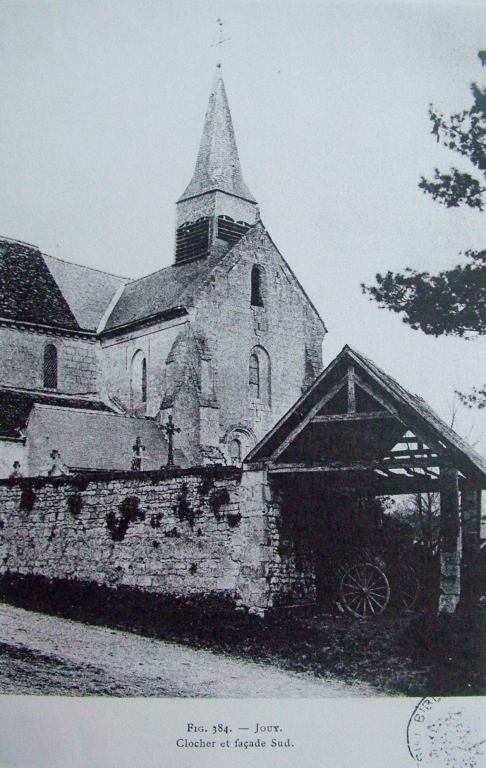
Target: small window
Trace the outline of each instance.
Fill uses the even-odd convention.
[[[233,464],[241,463],[242,453],[241,442],[237,439],[232,439],[229,445],[229,451],[230,459]]]
[[[250,355],[249,366],[249,392],[251,401],[259,400],[264,405],[271,407],[271,371],[270,358],[267,351],[262,346],[257,346],[252,351]]]
[[[136,414],[140,408],[145,407],[147,401],[148,389],[147,362],[144,354],[142,350],[138,350],[132,358],[131,371],[131,407]]]
[[[143,358],[142,365],[142,371],[141,394],[142,403],[146,403],[147,399],[147,367],[146,360],[147,359]]]
[[[49,344],[44,348],[43,371],[43,384],[44,388],[53,389],[57,389],[58,383],[58,360],[57,349],[53,344]]]
[[[260,396],[260,369],[259,362],[258,358],[256,354],[252,354],[250,358],[249,375],[250,395],[254,398],[258,399]]]
[[[262,269],[258,265],[254,265],[252,269],[251,276],[251,305],[255,306],[264,307],[262,289]]]

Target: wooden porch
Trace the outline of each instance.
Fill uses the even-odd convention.
[[[318,476],[321,486],[334,491],[357,490],[368,497],[435,492],[440,493],[440,593],[438,611],[443,614],[455,613],[461,598],[461,579],[468,560],[478,554],[486,534],[481,513],[482,490],[486,488],[486,461],[439,418],[421,398],[408,392],[363,355],[346,346],[277,425],[246,457],[245,468],[267,470],[269,478],[298,478],[301,488]]]

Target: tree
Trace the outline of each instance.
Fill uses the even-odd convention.
[[[403,273],[377,274],[375,286],[362,285],[363,291],[384,308],[403,314],[403,321],[412,327],[433,336],[448,335],[470,338],[486,335],[486,251],[468,251],[464,253],[464,261],[451,269],[442,271],[435,275],[406,268]],[[474,102],[470,108],[454,114],[447,120],[431,105],[429,112],[432,125],[432,134],[446,147],[468,159],[472,167],[472,172],[463,172],[453,167],[449,173],[442,173],[436,167],[433,181],[422,177],[418,187],[449,209],[465,205],[483,212],[486,206],[486,89],[474,83],[470,86]],[[461,398],[469,406],[486,407],[486,385]],[[486,51],[481,51],[478,55],[482,64],[486,65]]]

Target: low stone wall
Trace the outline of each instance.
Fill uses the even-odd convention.
[[[0,574],[12,573],[38,575],[49,578],[74,579],[113,586],[126,585],[153,592],[177,595],[218,594],[229,596],[241,605],[259,611],[293,596],[299,598],[301,578],[290,558],[282,560],[278,524],[278,505],[273,501],[263,472],[242,473],[235,468],[203,467],[188,470],[170,469],[154,472],[15,479],[0,481]]]

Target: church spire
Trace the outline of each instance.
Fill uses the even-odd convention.
[[[218,190],[239,197],[254,203],[256,202],[243,180],[230,110],[222,76],[220,64],[218,65],[207,109],[204,128],[198,154],[193,178],[179,201],[211,191]]]
[[[194,173],[190,183],[177,203],[176,263],[228,251],[259,218],[257,203],[243,180],[231,116],[220,68],[218,64],[210,97]]]

